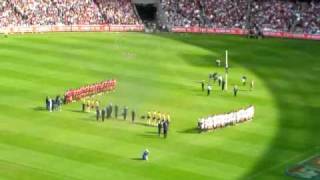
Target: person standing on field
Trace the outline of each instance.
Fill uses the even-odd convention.
[[[128,107],[125,107],[123,112],[123,116],[124,120],[126,120],[128,111]]]
[[[251,80],[250,89],[251,92],[254,88],[254,80]]]
[[[222,86],[222,91],[226,90],[225,89],[225,83],[226,83],[224,79],[222,80],[222,84],[221,88]]]
[[[207,89],[207,96],[209,96],[212,90],[212,86],[208,84]]]
[[[236,97],[238,92],[238,90],[239,90],[237,85],[235,85],[233,89],[234,93],[235,98]]]
[[[100,111],[98,107],[96,110],[96,121],[98,121],[100,117]]]
[[[164,138],[167,138],[168,129],[168,125],[167,122],[164,122],[163,124],[163,128]]]
[[[101,112],[102,121],[104,122],[106,114],[106,113],[105,109],[102,109]]]
[[[204,92],[205,88],[205,83],[203,79],[201,82],[202,92]]]
[[[118,105],[115,105],[115,117],[117,120],[118,116]]]
[[[135,119],[135,114],[136,116],[135,111],[136,110],[132,110],[131,114],[132,116],[132,123],[134,123]]]
[[[158,122],[158,133],[159,137],[160,137],[163,124],[161,123],[163,122]]]

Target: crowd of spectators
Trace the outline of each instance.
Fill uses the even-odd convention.
[[[247,4],[247,0],[203,0],[203,8],[206,21],[206,26],[211,27],[220,27],[229,28],[233,27],[240,28],[245,28],[247,17],[246,17],[248,5]]]
[[[130,25],[139,24],[139,21],[135,13],[134,14],[134,9],[132,5],[130,0],[96,0],[95,2],[97,3],[102,14],[107,24],[125,24]]]
[[[57,25],[62,24],[66,25],[79,24],[83,25],[94,24],[136,24],[139,22],[137,17],[134,13],[131,2],[128,0],[96,0],[98,1],[90,0],[4,0],[0,2],[0,22],[2,27],[11,26],[9,25],[18,26],[43,25]]]
[[[168,17],[168,21],[171,25],[176,26],[181,26],[188,27],[193,26],[191,27],[197,26],[201,26],[203,20],[202,18],[201,11],[202,3],[201,5],[201,0],[179,0],[181,1],[173,0],[162,0],[162,2],[161,3],[167,17]]]
[[[178,1],[172,0],[162,0],[162,6],[165,13],[168,18],[168,22],[173,26],[184,26],[182,27],[196,26],[222,28],[245,28],[252,25],[262,30],[275,31],[283,31],[287,32],[292,31],[296,31],[306,33],[320,33],[320,1],[314,0],[305,1],[293,0],[267,0],[269,1],[261,0],[195,0],[197,1],[185,0]]]
[[[315,34],[320,34],[320,1],[316,0],[251,0],[161,0],[161,4],[170,26],[195,27],[235,28],[257,27],[262,30],[275,31],[295,32]],[[78,24],[84,25],[91,24],[121,24],[132,25],[141,23],[134,10],[131,0],[0,0],[0,27],[15,26],[46,25],[56,25],[63,24],[67,25]]]

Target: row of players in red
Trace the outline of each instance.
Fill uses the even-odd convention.
[[[97,83],[90,85],[89,85],[75,89],[69,90],[65,92],[65,103],[70,103],[73,101],[77,101],[83,98],[97,94],[104,92],[113,91],[116,87],[117,81],[113,79],[112,80],[108,80]]]

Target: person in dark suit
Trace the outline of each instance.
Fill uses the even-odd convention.
[[[136,114],[134,110],[133,109],[131,113],[132,117],[132,122],[133,124],[135,120],[135,116]]]
[[[100,117],[100,111],[97,107],[96,112],[96,120],[98,121]]]
[[[128,107],[124,107],[123,113],[123,117],[125,121],[126,120],[128,111]]]
[[[159,137],[161,135],[162,125],[163,127],[163,122],[160,121],[158,124],[158,133]]]
[[[107,119],[111,118],[109,117],[109,113],[110,109],[109,106],[106,106],[105,111],[106,109],[106,119]]]
[[[205,83],[203,79],[201,82],[202,92],[205,90]]]
[[[101,112],[102,121],[104,122],[106,114],[105,109],[102,109]]]
[[[167,138],[168,129],[168,125],[167,122],[164,122],[163,124],[163,128],[164,138]]]
[[[235,85],[233,89],[234,93],[235,98],[236,97],[239,89],[238,90],[238,86]]]
[[[109,118],[113,117],[112,116],[112,114],[113,108],[112,103],[110,103],[109,106]]]
[[[118,116],[118,107],[119,106],[115,105],[115,117],[117,120]]]
[[[226,83],[224,79],[222,80],[222,84],[221,88],[222,86],[222,91],[226,90],[225,89],[225,83]]]
[[[49,110],[49,106],[50,102],[49,101],[49,97],[47,96],[45,100],[46,106],[46,110],[50,111]]]

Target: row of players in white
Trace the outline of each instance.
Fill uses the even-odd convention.
[[[241,109],[238,111],[225,114],[217,115],[210,116],[205,118],[200,118],[198,124],[200,130],[205,130],[214,129],[220,127],[224,127],[228,125],[239,123],[244,121],[253,119],[255,111],[254,106],[249,106],[249,107],[245,109]]]

